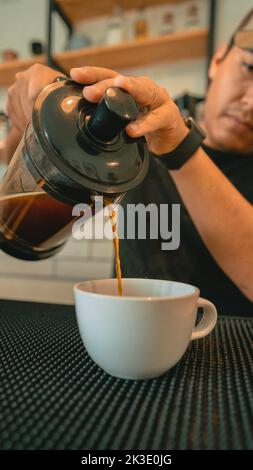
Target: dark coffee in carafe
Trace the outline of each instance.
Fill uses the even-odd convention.
[[[2,244],[9,245],[10,254],[14,253],[18,250],[28,255],[33,256],[38,259],[42,259],[46,249],[50,250],[53,238],[55,246],[60,246],[71,233],[71,228],[73,220],[72,213],[72,207],[54,199],[44,192],[19,194],[0,198],[0,227],[2,239]]]

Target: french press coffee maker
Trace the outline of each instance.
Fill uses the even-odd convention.
[[[108,88],[101,102],[97,105],[85,100],[82,93],[83,86],[65,78],[47,86],[40,94],[35,103],[31,120],[3,178],[0,187],[0,248],[9,254],[21,259],[30,260],[38,260],[47,258],[58,252],[70,236],[74,219],[72,215],[73,206],[81,203],[89,206],[93,215],[94,199],[95,195],[104,195],[113,204],[117,204],[125,193],[139,184],[144,178],[147,172],[149,159],[147,147],[143,140],[130,138],[124,130],[128,123],[137,118],[138,108],[132,97],[120,88],[114,87]]]

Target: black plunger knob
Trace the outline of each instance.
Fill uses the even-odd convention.
[[[122,89],[117,87],[111,87],[107,89],[103,98],[90,118],[88,125],[89,132],[98,140],[104,142],[109,142],[116,138],[125,127],[132,121],[137,119],[139,112],[136,102],[131,95]]]

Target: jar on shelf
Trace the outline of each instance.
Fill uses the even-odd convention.
[[[125,24],[123,11],[120,5],[116,4],[113,8],[113,13],[111,18],[109,19],[107,27],[106,36],[106,44],[110,45],[115,44],[121,43],[124,41],[125,37]]]
[[[11,49],[5,49],[1,51],[2,60],[3,62],[7,62],[18,59],[18,53],[15,51]]]
[[[138,39],[146,37],[149,35],[147,18],[146,17],[146,9],[145,5],[142,5],[137,11],[136,15],[136,19],[134,22],[134,37]]]
[[[67,43],[66,42],[65,50],[74,50],[82,48],[89,47],[93,44],[92,43],[91,39],[87,36],[78,32],[74,32],[70,37]]]

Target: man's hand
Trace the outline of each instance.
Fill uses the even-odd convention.
[[[90,67],[88,66],[71,70],[71,76],[75,81],[85,84],[83,95],[86,99],[92,102],[98,102],[104,94],[106,89],[111,86],[117,86],[122,88],[129,92],[140,106],[141,112],[140,117],[134,122],[127,126],[127,133],[132,137],[136,137],[145,136],[150,150],[157,155],[169,152],[178,146],[182,141],[189,131],[185,125],[178,108],[171,98],[166,90],[147,77],[128,77],[120,75],[116,72],[108,69],[96,67]],[[22,134],[31,117],[33,105],[38,95],[44,87],[51,83],[60,73],[44,65],[36,64],[25,71],[16,74],[15,83],[9,88],[7,110],[14,127]]]
[[[56,77],[62,75],[62,74],[44,65],[35,64],[23,72],[16,73],[14,84],[9,88],[8,92],[7,111],[13,125],[20,134],[20,137],[23,133],[27,124],[31,118],[34,103],[38,95],[42,90],[46,86],[54,81]]]
[[[120,87],[130,93],[140,107],[141,111],[140,117],[134,122],[129,124],[126,129],[127,133],[132,137],[138,137],[145,136],[150,151],[158,155],[169,152],[176,148],[183,140],[189,131],[185,124],[178,108],[166,90],[147,77],[128,77],[120,75],[111,70],[103,68],[86,66],[86,67],[72,69],[70,73],[73,80],[86,85],[83,92],[84,96],[90,102],[99,102],[108,87],[113,86]]]

